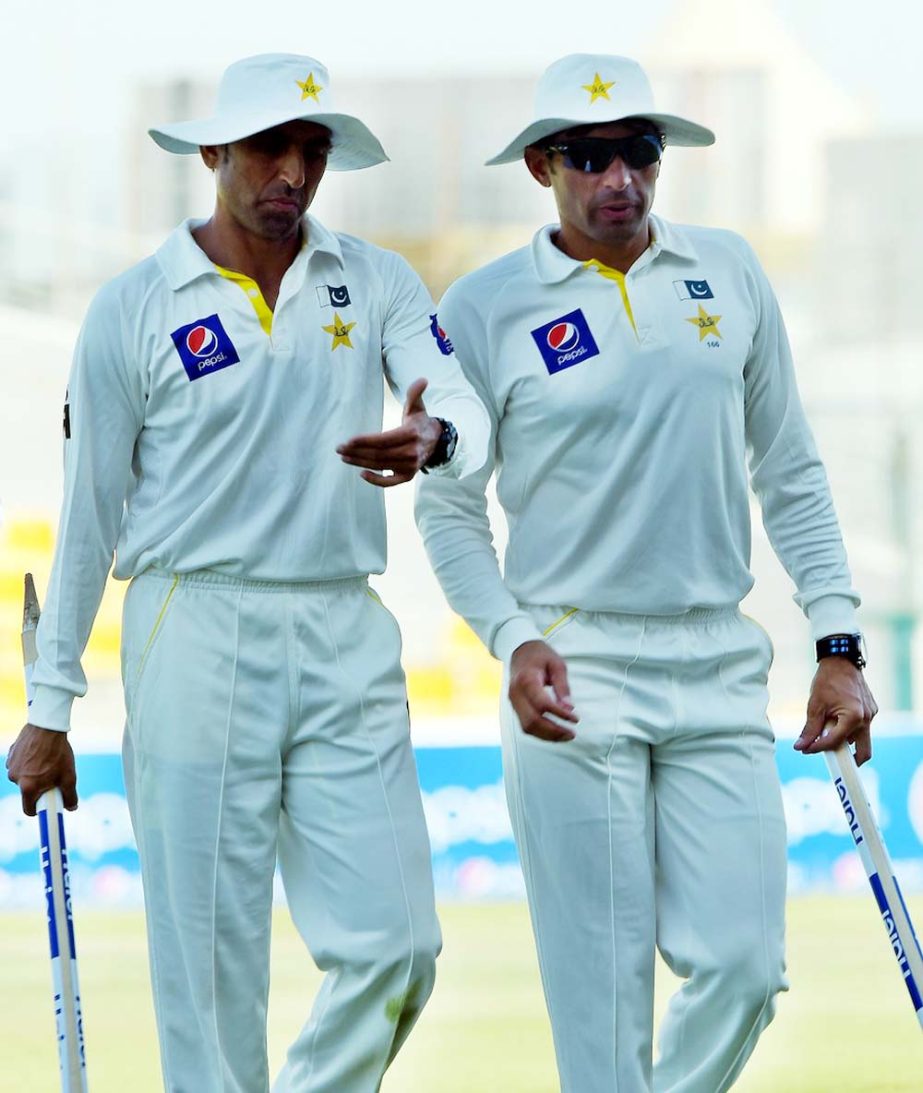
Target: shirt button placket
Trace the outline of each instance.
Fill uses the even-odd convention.
[[[273,353],[282,353],[287,352],[289,348],[285,334],[285,328],[280,319],[278,304],[277,302],[277,308],[274,314],[270,341]]]

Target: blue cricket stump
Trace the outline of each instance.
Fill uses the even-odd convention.
[[[44,881],[56,1023],[56,1032],[62,1093],[87,1093],[87,1085],[81,1005],[71,905],[62,797],[59,790],[55,789],[42,794],[37,803],[42,874]],[[26,573],[22,640],[27,702],[32,703],[32,669],[37,656],[35,638],[40,612],[32,575]]]
[[[923,955],[881,834],[864,792],[853,756],[847,744],[834,750],[824,752],[850,831],[874,894],[893,950],[919,1022],[923,1028]]]

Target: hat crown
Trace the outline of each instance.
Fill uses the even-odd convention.
[[[335,109],[330,89],[328,68],[312,56],[281,53],[271,53],[247,57],[228,66],[219,82],[215,112],[211,116],[149,128],[149,134],[161,147],[175,154],[196,154],[200,147],[233,143],[260,132],[297,120],[314,122],[327,128],[332,138],[326,168],[333,170],[355,170],[384,162],[388,158],[376,137],[359,118]]]
[[[646,74],[636,61],[621,56],[602,54],[571,54],[560,59],[548,67],[540,79],[535,96],[535,118],[568,118],[603,122],[654,112],[653,92]]]
[[[514,162],[522,157],[526,148],[560,132],[578,126],[610,123],[629,118],[648,118],[672,145],[703,146],[712,144],[715,138],[711,130],[679,115],[661,112],[655,109],[653,92],[647,76],[639,64],[629,58],[606,54],[571,54],[559,59],[547,68],[540,79],[535,92],[534,117],[502,151],[487,161],[488,165]]]
[[[217,113],[224,114],[277,108],[282,111],[300,109],[306,114],[333,111],[328,70],[321,62],[307,55],[272,53],[252,56],[233,63],[225,70],[219,85],[217,97]]]

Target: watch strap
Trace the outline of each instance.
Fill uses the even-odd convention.
[[[861,634],[856,633],[850,634],[831,634],[816,641],[816,658],[818,662],[827,657],[836,656],[846,658],[859,669],[865,668],[867,662],[864,655],[862,638]]]
[[[434,449],[429,458],[420,470],[425,474],[431,469],[441,467],[450,462],[455,453],[458,441],[458,433],[452,422],[436,417],[436,421],[440,422],[442,431]]]

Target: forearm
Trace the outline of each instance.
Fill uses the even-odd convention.
[[[29,714],[35,726],[66,731],[73,698],[86,692],[86,681],[80,662],[101,599],[117,542],[131,471],[133,448],[143,419],[144,393],[139,373],[127,367],[122,338],[121,312],[110,299],[96,299],[81,333],[70,378],[70,429],[65,441],[64,496],[50,581],[36,637],[38,655],[33,674],[35,697]]]
[[[30,711],[30,721],[40,727],[64,731],[70,727],[70,711],[74,698],[85,695],[87,686],[81,660],[101,600],[112,559],[112,548],[107,549],[98,542],[94,546],[84,538],[86,520],[71,520],[66,510],[63,514],[50,581],[36,637],[38,657],[33,672],[34,699]]]
[[[847,559],[827,477],[800,401],[790,349],[777,302],[759,266],[754,267],[754,288],[758,295],[760,316],[746,370],[746,429],[752,486],[760,501],[764,525],[775,552],[797,586],[796,600],[810,619],[815,639],[831,632],[855,630],[855,609],[860,599],[852,587]]]
[[[464,482],[429,479],[418,483],[416,503],[416,517],[431,564],[451,607],[466,620],[494,656],[506,662],[516,647],[526,641],[542,639],[541,632],[505,585],[493,546],[483,491],[482,473]]]
[[[850,632],[856,629],[855,611],[860,598],[853,589],[845,549],[825,473],[819,462],[808,454],[800,467],[791,463],[778,469],[772,479],[764,473],[755,477],[754,486],[761,501],[764,525],[775,552],[797,586],[796,601],[811,621],[812,632],[815,639],[833,632]]]

